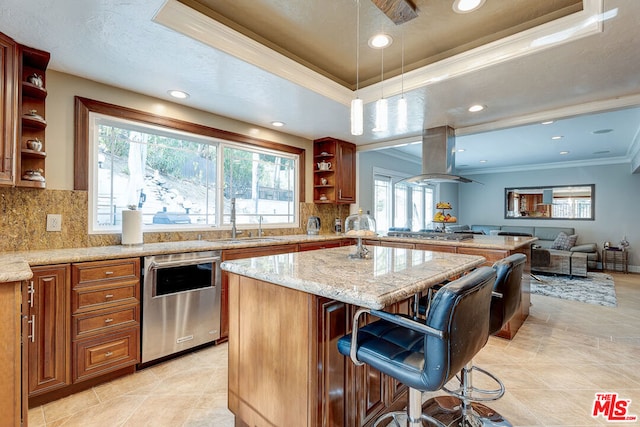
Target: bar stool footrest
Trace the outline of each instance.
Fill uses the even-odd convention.
[[[428,400],[423,404],[422,409],[424,414],[437,420],[443,424],[449,426],[480,427],[512,427],[512,424],[496,411],[482,404],[474,402],[470,404],[472,411],[464,417],[462,411],[463,404],[461,400],[453,396],[438,396]]]

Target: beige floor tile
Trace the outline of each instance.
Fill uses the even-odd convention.
[[[128,394],[148,394],[162,382],[153,372],[146,370],[141,370],[132,375],[128,375],[98,386],[94,388],[96,394],[100,400],[102,402]]]
[[[93,389],[92,389],[77,393],[59,400],[50,403],[43,406],[45,420],[47,424],[58,419],[65,418],[78,412],[98,405],[100,402],[96,394]]]
[[[129,396],[121,396],[80,411],[74,414],[62,424],[65,427],[91,427],[120,426],[124,424],[128,418],[137,413],[145,398],[137,398]]]
[[[232,412],[225,408],[194,408],[189,417],[184,424],[183,427],[234,427],[235,423],[235,418]]]
[[[615,275],[619,307],[609,308],[532,295],[531,314],[512,341],[491,337],[485,347],[474,359],[474,364],[493,373],[503,381],[507,389],[504,398],[487,404],[502,414],[515,426],[612,426],[606,419],[591,417],[595,392],[617,392],[621,398],[631,399],[630,413],[640,415],[640,282],[640,275]],[[128,376],[29,411],[30,426],[62,427],[79,426],[119,427],[123,426],[184,427],[233,427],[233,415],[227,408],[227,368],[228,344],[203,349],[144,369]],[[473,378],[476,385],[492,387],[492,383],[476,373]],[[424,393],[423,400],[444,392]],[[455,388],[456,380],[452,380],[447,386]],[[628,423],[615,423],[620,426],[633,425]]]
[[[188,419],[195,405],[197,397],[172,394],[160,396],[154,395],[145,397],[141,396],[139,402],[139,409],[129,417],[124,424],[118,424],[129,427],[139,427],[143,426],[154,427],[171,427],[182,426]]]
[[[39,406],[35,408],[29,409],[28,414],[28,423],[29,427],[39,427],[45,425],[45,421],[43,407]]]

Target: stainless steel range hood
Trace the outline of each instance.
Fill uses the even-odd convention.
[[[464,183],[477,182],[455,174],[455,136],[454,129],[448,126],[435,127],[437,128],[426,129],[423,131],[422,146],[422,174],[402,180],[415,185],[431,185],[442,182],[453,183]]]

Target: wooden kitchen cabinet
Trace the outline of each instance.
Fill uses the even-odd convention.
[[[26,425],[27,405],[26,368],[23,361],[26,356],[26,351],[21,350],[22,332],[26,327],[26,303],[22,301],[25,294],[26,282],[17,281],[0,284],[0,338],[0,377],[2,382],[0,388],[0,423],[4,426],[19,427]]]
[[[0,109],[0,185],[40,188],[45,188],[44,174],[46,153],[45,140],[46,121],[45,117],[46,81],[46,71],[51,54],[47,52],[21,45],[0,32]],[[34,150],[27,141],[40,141],[41,146]],[[38,171],[40,177],[34,175],[29,171]],[[32,179],[24,179],[25,175]]]
[[[305,251],[332,248],[344,246],[348,246],[352,244],[352,239],[341,239],[339,240],[331,240],[319,242],[304,242],[298,244],[298,251],[301,252]]]
[[[273,425],[369,427],[383,413],[392,410],[401,410],[406,404],[407,387],[367,365],[355,366],[349,358],[340,354],[337,348],[337,341],[351,330],[353,316],[358,307],[328,298],[313,295],[239,275],[229,274],[232,340],[229,345],[229,409],[236,414],[236,426]],[[409,300],[392,305],[384,310],[408,313]],[[374,321],[374,317],[362,316],[362,323]],[[278,346],[269,345],[270,339],[277,339]],[[261,307],[268,307],[269,316],[265,316]],[[251,366],[252,373],[246,375],[246,366]],[[264,384],[278,384],[268,388]],[[274,401],[288,403],[274,405]]]
[[[72,264],[71,276],[72,282],[71,299],[73,358],[73,381],[77,383],[111,372],[136,365],[140,360],[140,258],[107,260]]]
[[[70,355],[70,280],[69,265],[32,267],[33,277],[28,283],[27,289],[28,319],[27,341],[28,345],[28,384],[29,396],[41,394],[71,384]]]
[[[313,156],[314,163],[313,167],[314,171],[314,203],[327,203],[340,204],[355,203],[356,195],[356,146],[351,143],[333,138],[326,137],[314,141]],[[323,170],[318,167],[318,163],[332,163],[329,169]]]
[[[14,158],[17,129],[17,123],[16,114],[18,102],[18,90],[15,82],[18,74],[17,57],[17,44],[10,38],[0,32],[0,103],[1,107],[0,112],[0,185],[9,186],[13,186],[14,182],[15,162]]]
[[[50,57],[48,52],[24,46],[19,46],[19,62],[20,70],[18,74],[20,78],[18,103],[19,107],[20,122],[16,158],[16,187],[45,188],[45,162],[46,154],[45,131],[46,127],[45,100],[47,95],[46,84],[46,71]],[[30,176],[28,171],[41,171],[42,181],[35,178],[25,180],[25,176]],[[28,146],[28,141],[36,141],[41,142],[41,146],[34,150]]]
[[[222,251],[221,260],[223,261],[271,255],[295,252],[299,249],[297,244],[287,244],[285,245],[280,245],[257,247],[232,249]],[[220,337],[217,342],[223,342],[228,339],[229,329],[229,303],[228,299],[229,273],[222,270],[221,283],[221,302]]]

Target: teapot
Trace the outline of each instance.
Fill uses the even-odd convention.
[[[330,170],[332,164],[329,162],[322,161],[322,162],[317,163],[318,169],[321,170]]]
[[[36,151],[41,151],[43,146],[41,141],[37,138],[33,139],[26,140],[26,144],[27,148]]]
[[[43,80],[41,76],[35,73],[31,75],[27,78],[27,80],[28,82],[40,88],[44,87],[43,86]]]

